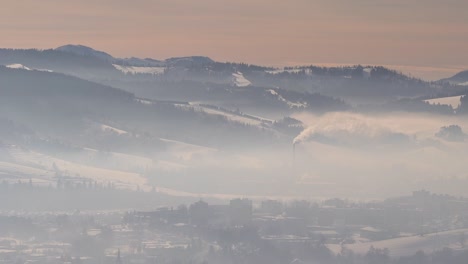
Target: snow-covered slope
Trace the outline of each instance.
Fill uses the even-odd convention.
[[[9,64],[11,65],[6,65],[7,68],[16,69],[17,69],[30,70],[28,71],[33,70],[21,64]]]
[[[272,89],[269,89],[270,94],[276,97],[277,97],[278,100],[286,103],[289,107],[290,108],[306,108],[308,104],[306,103],[308,102],[292,102],[288,100],[287,100],[281,95],[276,91]]]
[[[275,121],[273,120],[262,117],[254,116],[249,114],[225,110],[226,109],[217,108],[214,106],[210,107],[206,105],[201,104],[197,102],[191,102],[187,105],[178,104],[178,107],[190,109],[212,115],[217,115],[222,116],[231,121],[247,124],[260,127],[265,123],[272,123]]]
[[[252,83],[244,77],[243,73],[239,72],[237,72],[232,74],[233,78],[233,82],[235,86],[240,87],[246,87],[251,85]]]
[[[42,69],[36,69],[25,66],[21,64],[16,63],[14,64],[10,64],[5,66],[5,67],[13,69],[19,69],[31,71],[34,70],[48,72],[53,72],[52,70]]]
[[[468,233],[468,229],[459,229],[454,230],[423,235],[418,235],[371,242],[359,243],[345,245],[343,246],[357,254],[366,254],[371,246],[381,249],[387,248],[391,256],[396,257],[413,255],[419,250],[429,253],[442,249],[445,247],[451,248],[455,250],[468,249],[468,244],[461,248],[459,240],[462,234]],[[339,253],[341,249],[341,245],[327,245],[334,253]]]
[[[265,71],[266,73],[274,75],[284,73],[300,73],[304,71],[307,75],[311,75],[312,74],[312,70],[310,69],[290,68],[280,68],[282,69],[269,70]]]
[[[120,129],[114,128],[114,127],[102,124],[98,126],[100,127],[100,129],[105,132],[108,132],[115,133],[119,135],[123,135],[128,134],[128,132]]]
[[[12,160],[0,163],[0,172],[17,175],[22,175],[25,180],[32,179],[36,182],[41,182],[54,185],[57,180],[57,175],[60,175],[71,180],[89,179],[101,183],[107,183],[111,182],[120,188],[129,189],[134,189],[138,186],[146,186],[146,179],[137,173],[124,171],[113,169],[102,168],[74,162],[59,158],[54,157],[38,152],[20,148],[10,147],[7,150]]]
[[[460,100],[462,96],[454,96],[450,97],[447,97],[437,98],[426,100],[424,101],[434,105],[440,104],[441,105],[449,105],[453,107],[454,109],[459,107],[461,103],[461,100]]]
[[[118,70],[126,74],[148,74],[157,75],[165,73],[166,67],[151,67],[131,66],[125,66],[114,64],[112,65]]]

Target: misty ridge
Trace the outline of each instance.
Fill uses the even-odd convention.
[[[67,45],[52,49],[0,49],[0,260],[6,263],[358,263],[465,263],[466,257],[468,162],[468,75],[466,71],[449,78],[428,82],[384,67],[363,65],[335,67],[309,65],[283,68],[218,61],[202,56],[161,59],[121,58],[81,45]]]

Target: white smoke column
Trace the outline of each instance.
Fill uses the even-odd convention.
[[[311,125],[304,130],[293,140],[293,144],[297,144],[307,140],[316,135],[320,135],[339,140],[351,140],[358,141],[377,140],[386,135],[392,134],[391,130],[380,125],[377,121],[365,116],[351,113],[329,113],[320,117]]]

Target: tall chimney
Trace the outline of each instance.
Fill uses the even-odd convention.
[[[292,163],[293,167],[295,166],[296,152],[295,154],[296,150],[296,144],[297,143],[293,142],[292,149],[292,156],[293,154],[292,159]]]

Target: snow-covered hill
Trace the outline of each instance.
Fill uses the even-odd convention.
[[[246,87],[251,85],[252,83],[244,77],[243,73],[239,72],[236,72],[232,74],[233,78],[233,84],[238,87]]]
[[[126,74],[147,74],[156,75],[163,74],[166,69],[166,67],[155,67],[135,66],[125,66],[114,64],[112,65],[118,70]]]
[[[38,69],[30,68],[21,64],[17,63],[13,64],[7,65],[4,66],[11,69],[18,69],[30,71],[34,70],[48,72],[53,72],[52,70],[42,69]]]

